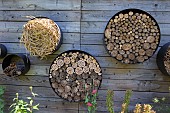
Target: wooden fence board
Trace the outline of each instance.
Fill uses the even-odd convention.
[[[27,52],[23,44],[17,43],[1,43],[7,47],[8,51],[9,54],[14,53],[24,53],[24,54],[28,53],[28,50]],[[60,53],[67,50],[78,49],[80,49],[80,45],[74,44],[62,44],[58,51],[53,54],[55,54]]]
[[[30,20],[29,18],[26,18],[26,16],[42,17],[47,17],[53,20],[54,21],[65,21],[63,22],[71,21],[71,22],[75,21],[73,22],[78,21],[76,22],[80,21],[80,11],[69,11],[71,10],[65,11],[52,11],[46,10],[48,11],[0,11],[0,20],[3,21],[25,21],[23,22]]]
[[[129,8],[133,8],[142,9],[148,11],[170,11],[170,1],[166,0],[161,1],[159,0],[153,0],[155,1],[149,0],[144,0],[140,1],[136,0],[118,0],[120,1],[116,0],[92,0],[94,1],[90,0],[83,0],[82,5],[82,10],[121,10]]]
[[[4,32],[0,32],[0,42],[3,43],[7,43],[5,42],[12,43],[19,43],[20,41],[20,39],[22,35],[22,33],[18,33]],[[61,34],[64,36],[62,36],[63,40],[63,43],[66,44],[80,44],[80,33],[65,33]]]
[[[0,22],[0,32],[5,32],[3,31],[8,32],[6,31],[11,32],[21,32],[23,27],[23,25],[27,22],[9,22],[5,21],[7,22]],[[61,29],[62,32],[69,32],[67,33],[72,32],[80,32],[80,22],[57,22],[57,23]]]
[[[120,11],[116,11],[113,9],[114,10],[110,10],[104,11],[106,10],[98,11],[99,10],[95,11],[90,11],[92,10],[88,11],[82,11],[82,21],[88,22],[89,21],[109,21],[112,17],[113,16]],[[153,16],[158,23],[170,23],[170,20],[168,19],[170,15],[170,13],[167,11],[160,11],[158,12],[152,11],[147,13],[151,14],[151,16]]]
[[[80,10],[80,8],[81,4],[79,0],[52,0],[49,1],[45,0],[35,0],[37,1],[31,0],[16,0],[18,1],[14,0],[13,1],[7,0],[0,0],[0,10]]]

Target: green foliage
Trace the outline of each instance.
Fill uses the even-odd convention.
[[[114,106],[113,108],[114,104],[114,100],[113,102],[114,93],[113,90],[109,90],[107,91],[106,104],[107,108],[110,113],[114,113]]]
[[[169,99],[168,98],[167,96],[167,98],[163,97],[159,98],[155,97],[154,99],[153,97],[153,102],[154,102],[153,106],[155,110],[159,113],[170,113],[170,105],[167,105],[170,103],[168,101],[170,98]],[[169,86],[169,90],[170,92],[170,88]],[[169,97],[170,97],[170,94],[169,92]],[[168,102],[168,103],[167,103],[167,102]]]
[[[124,108],[125,106],[124,110],[125,108],[125,113],[128,113],[128,108],[130,103],[130,99],[132,94],[132,90],[127,90],[125,94],[124,101],[123,103],[125,104]]]
[[[159,113],[170,113],[170,106],[167,104],[166,103],[167,99],[165,97],[159,98],[155,97],[153,100],[154,104],[153,105],[154,109]]]
[[[107,108],[110,113],[114,113],[114,103],[113,99],[114,93],[112,90],[108,90],[107,92],[106,103]],[[132,90],[127,90],[125,94],[124,101],[122,105],[122,108],[121,113],[128,113],[128,107],[130,103],[130,99],[132,94]]]
[[[96,98],[97,100],[97,90],[93,90],[92,92],[88,93],[86,93],[85,104],[87,105],[88,109],[88,113],[95,113],[97,104]]]
[[[22,100],[19,99],[19,95],[20,94],[16,93],[16,98],[13,99],[14,103],[10,106],[11,109],[12,107],[12,109],[10,113],[33,113],[33,110],[40,110],[38,108],[39,104],[33,105],[34,99],[37,95],[38,97],[38,94],[34,93],[32,90],[32,85],[30,88],[29,86],[31,93],[32,96],[31,97],[27,97],[27,99],[29,102]]]
[[[4,101],[2,96],[3,96],[5,88],[2,86],[0,86],[0,113],[5,113],[3,111],[4,105]]]

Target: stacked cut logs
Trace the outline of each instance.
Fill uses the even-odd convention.
[[[132,11],[130,11],[126,13],[120,13],[112,18],[109,22],[105,30],[105,41],[107,50],[108,50],[112,57],[114,57],[118,60],[124,63],[134,63],[143,62],[151,57],[157,48],[158,45],[160,40],[160,32],[155,20],[152,19],[148,14],[142,13],[135,13]]]
[[[169,46],[164,57],[164,65],[166,70],[169,75],[170,75],[170,48]]]
[[[80,101],[85,99],[85,97],[86,93],[91,91],[91,89],[95,89],[97,90],[101,83],[102,77],[101,69],[97,61],[91,56],[81,52],[74,51],[72,52],[66,52],[57,57],[52,64],[50,68],[50,80],[52,88],[53,88],[58,95],[65,99],[69,101]]]

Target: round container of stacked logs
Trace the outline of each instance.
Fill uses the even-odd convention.
[[[170,42],[167,43],[163,46],[162,46],[157,55],[156,61],[157,63],[157,65],[161,72],[165,75],[170,75]]]
[[[7,54],[7,50],[6,46],[5,46],[2,44],[0,44],[0,58],[4,58]]]
[[[30,55],[37,56],[41,58],[42,59],[46,57],[47,57],[47,55],[51,54],[59,49],[61,45],[63,40],[62,35],[62,33],[60,27],[52,20],[46,17],[34,17],[34,18],[30,20],[24,25],[23,30],[22,36],[20,40],[20,42],[24,43],[25,47],[30,53]]]
[[[5,75],[12,77],[16,77],[17,76],[26,74],[29,70],[30,68],[30,62],[29,58],[25,55],[21,54],[13,54],[6,56],[3,61],[2,64],[3,71]]]
[[[145,61],[149,59],[155,52],[158,47],[160,40],[160,29],[157,22],[156,21],[151,15],[144,11],[137,9],[128,9],[121,11],[114,15],[109,21],[105,29],[104,42],[106,46],[106,49],[111,56],[120,61],[123,63],[130,64],[140,63]]]
[[[89,54],[85,52],[78,50],[70,50],[65,52],[64,52],[57,56],[52,63],[49,70],[49,79],[51,86],[55,93],[62,98],[71,102],[76,102],[84,100],[87,92],[89,92],[93,89],[99,90],[98,89],[100,86],[102,79],[102,71],[99,64],[95,58]]]

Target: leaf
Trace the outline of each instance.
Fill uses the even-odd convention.
[[[32,109],[39,110],[38,106],[40,105],[38,104],[32,107],[34,108]]]
[[[31,109],[30,108],[26,108],[27,110],[31,112]]]
[[[31,100],[32,98],[31,97],[27,97],[27,99]]]
[[[16,103],[14,103],[11,105],[10,105],[9,109],[10,108],[16,105]]]
[[[32,107],[33,101],[33,100],[30,100],[30,104]]]

